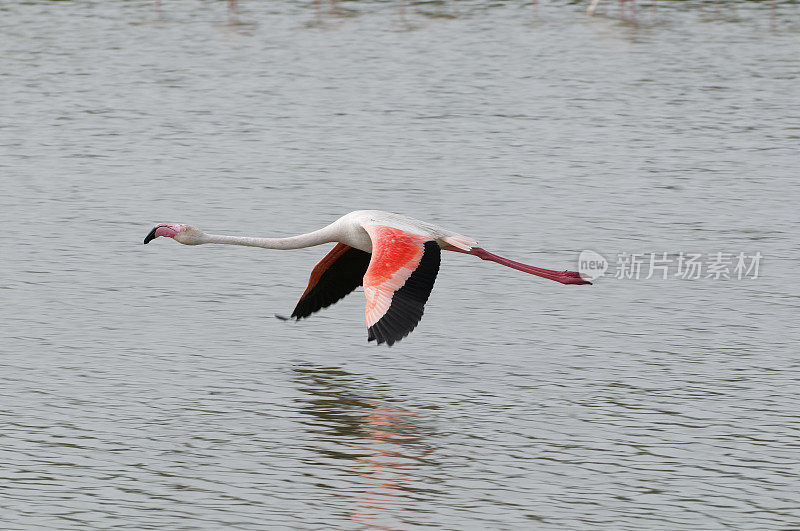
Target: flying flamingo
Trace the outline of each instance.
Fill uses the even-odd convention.
[[[468,254],[524,272],[565,284],[592,284],[581,278],[578,272],[542,269],[503,258],[475,246],[476,240],[432,224],[402,215],[376,210],[363,210],[349,213],[323,228],[310,233],[284,238],[264,238],[206,234],[197,228],[185,224],[157,223],[144,240],[145,244],[160,236],[172,238],[181,244],[194,245],[210,243],[238,245],[284,250],[302,248],[336,242],[338,243],[312,270],[308,284],[291,316],[298,320],[333,304],[363,284],[366,298],[366,320],[369,341],[391,345],[408,335],[419,323],[439,270],[441,249]]]

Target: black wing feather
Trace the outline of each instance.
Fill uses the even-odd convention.
[[[315,284],[308,289],[298,302],[291,316],[297,319],[305,318],[318,311],[335,303],[363,284],[363,278],[369,265],[371,254],[354,248],[349,248],[324,270]]]

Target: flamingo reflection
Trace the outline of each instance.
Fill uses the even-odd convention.
[[[375,401],[373,410],[369,411],[364,419],[363,425],[365,433],[369,439],[369,443],[361,448],[372,451],[370,457],[359,457],[358,461],[364,469],[360,476],[368,486],[363,496],[357,500],[358,508],[350,514],[351,519],[372,527],[384,527],[372,525],[370,521],[374,516],[371,511],[383,511],[399,505],[414,497],[407,488],[413,480],[414,469],[420,466],[420,459],[434,450],[425,446],[420,435],[414,435],[418,413]]]
[[[349,460],[346,468],[362,493],[353,498],[355,507],[347,513],[351,520],[363,526],[378,529],[393,529],[392,523],[400,524],[404,521],[402,514],[417,498],[413,484],[419,480],[423,468],[431,464],[427,459],[434,450],[428,442],[430,431],[425,429],[424,420],[418,411],[407,408],[395,400],[388,400],[369,390],[370,385],[365,379],[337,368],[305,367],[295,368],[300,389],[310,396],[301,400],[301,411],[312,418],[306,424],[312,427],[313,439],[321,444],[318,453],[322,461],[332,458]]]

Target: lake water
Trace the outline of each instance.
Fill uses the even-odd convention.
[[[800,527],[800,363],[798,359],[798,147],[800,139],[800,20],[797,2],[661,2],[621,13],[616,1],[601,3],[596,17],[586,16],[586,3],[442,2],[341,2],[336,8],[304,2],[241,0],[234,11],[225,2],[164,0],[160,7],[147,1],[9,2],[0,7],[0,218],[3,228],[0,291],[0,521],[4,529],[410,529],[787,529]],[[290,313],[324,247],[286,252],[224,246],[184,247],[164,239],[141,245],[154,221],[185,222],[215,233],[282,236],[313,230],[354,209],[396,210],[475,237],[490,251],[542,267],[576,270],[580,250],[595,250],[612,262],[608,275],[591,286],[564,286],[459,254],[447,253],[420,327],[391,349],[367,343],[361,292],[299,324],[273,318]],[[762,254],[758,278],[615,279],[613,269],[621,253]]]

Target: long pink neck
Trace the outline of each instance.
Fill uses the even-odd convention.
[[[540,268],[507,259],[491,253],[479,247],[474,247],[470,250],[466,251],[454,247],[446,249],[452,251],[459,252],[476,256],[484,260],[492,261],[511,268],[524,272],[565,284],[572,284],[576,285],[591,284],[591,282],[581,279],[579,272],[569,271],[558,271]]]

